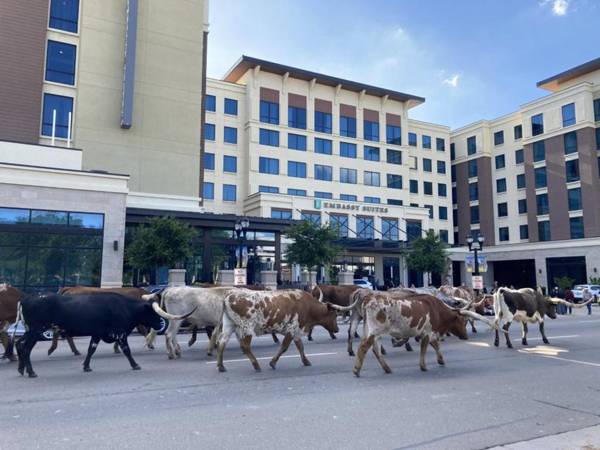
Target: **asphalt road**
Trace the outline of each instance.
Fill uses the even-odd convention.
[[[410,353],[386,343],[392,374],[384,374],[371,352],[366,358],[361,379],[350,373],[354,360],[346,354],[343,326],[337,340],[332,342],[322,329],[315,333],[315,341],[304,346],[313,366],[303,368],[293,344],[274,372],[267,364],[276,349],[269,336],[254,339],[253,348],[264,369],[256,374],[233,337],[225,354],[227,373],[218,374],[213,358],[205,355],[206,338],[188,350],[186,334],[179,337],[185,347],[182,359],[169,361],[164,351],[164,339],[159,337],[156,351],[143,350],[140,336],[131,338],[134,355],[143,370],[133,372],[123,355],[112,355],[112,346],[102,343],[92,361],[93,373],[82,373],[82,357],[71,356],[64,341],[50,358],[46,354],[49,342],[38,343],[31,358],[40,378],[32,379],[18,376],[15,363],[0,362],[0,449],[143,448],[309,448],[420,448],[477,449],[520,441],[600,424],[600,312],[597,307],[591,317],[581,312],[546,323],[550,346],[543,346],[537,327],[530,327],[529,348],[521,347],[519,325],[512,328],[514,350],[492,347],[492,333],[480,325],[480,332],[467,342],[449,338],[441,345],[447,366],[437,366],[432,348],[428,352],[428,373],[419,371],[417,351]],[[82,352],[88,347],[85,339],[75,341]]]

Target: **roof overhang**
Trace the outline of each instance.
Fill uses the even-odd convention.
[[[553,92],[554,92],[560,89],[560,84],[594,71],[600,70],[600,58],[597,58],[553,76],[538,82],[536,86]]]

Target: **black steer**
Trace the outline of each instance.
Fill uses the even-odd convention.
[[[157,330],[161,327],[160,316],[172,320],[183,319],[192,313],[181,316],[174,316],[164,312],[156,302],[146,302],[109,292],[65,296],[57,294],[39,298],[27,298],[21,301],[19,313],[26,326],[27,330],[16,344],[19,358],[19,372],[22,376],[26,368],[29,377],[37,377],[31,365],[30,356],[32,350],[44,331],[56,326],[72,337],[83,336],[92,336],[83,366],[85,372],[91,371],[90,360],[95,351],[100,340],[109,343],[117,342],[134,370],[139,370],[140,366],[134,361],[126,338],[136,326],[140,324]]]

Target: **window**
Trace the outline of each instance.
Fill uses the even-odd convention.
[[[600,149],[600,127],[598,129],[597,127],[595,131],[596,139],[596,147],[599,151]]]
[[[568,196],[568,210],[573,211],[582,210],[582,201],[581,188],[576,188],[567,190]]]
[[[593,100],[594,116],[594,120],[596,121],[600,121],[600,98]]]
[[[353,117],[344,116],[340,116],[340,135],[343,136],[354,138],[356,137],[356,119]]]
[[[433,191],[432,182],[425,181],[424,183],[423,181],[424,193],[426,195],[433,195]]]
[[[537,189],[547,187],[547,176],[546,167],[542,167],[534,169],[535,184],[535,188]]]
[[[494,144],[495,146],[502,145],[504,142],[504,135],[503,131],[499,131],[494,133]]]
[[[439,230],[439,236],[441,241],[447,244],[449,243],[448,238],[448,230]]]
[[[477,149],[476,141],[476,137],[474,136],[470,136],[472,137],[467,138],[467,153],[468,155],[472,155],[476,153]]]
[[[314,141],[315,149],[315,153],[331,155],[332,153],[332,141],[327,139],[315,138]]]
[[[236,200],[236,185],[224,184],[223,187],[223,201],[228,201],[235,202]]]
[[[379,197],[365,196],[364,198],[364,202],[366,203],[379,204],[381,203],[381,199]]]
[[[495,163],[496,169],[501,169],[505,167],[505,155],[498,155],[496,156],[495,157]]]
[[[442,220],[448,220],[447,207],[443,206],[440,206],[438,209],[439,213],[439,219]]]
[[[357,229],[356,232],[358,238],[367,239],[374,239],[374,221],[373,217],[368,217],[358,216],[356,220],[356,225]]]
[[[419,192],[418,187],[418,181],[416,180],[409,180],[409,187],[410,193],[414,193],[416,194]]]
[[[279,132],[277,131],[261,128],[259,131],[259,143],[262,145],[272,146],[279,147]]]
[[[73,109],[73,98],[45,93],[44,96],[44,101],[42,127],[42,135],[47,136],[52,136],[53,115],[53,111],[56,111],[55,132],[55,136],[59,138],[67,138],[69,126],[69,113],[72,113]]]
[[[580,180],[579,165],[579,159],[575,159],[571,160],[565,162],[566,178],[566,182],[572,182]]]
[[[531,119],[532,136],[536,136],[544,133],[543,114],[541,114],[543,113],[532,116]]]
[[[431,205],[422,205],[429,210],[429,214],[428,214],[430,219],[433,219],[434,217],[433,210],[433,206]]]
[[[307,125],[306,124],[306,109],[304,108],[289,106],[288,109],[288,126],[294,128],[302,129],[306,129]]]
[[[541,221],[539,222],[538,223],[538,235],[539,241],[548,241],[551,239],[550,228],[550,222],[548,221]]]
[[[436,150],[439,151],[445,151],[445,140],[442,138],[436,138]]]
[[[425,158],[423,158],[423,170],[426,172],[432,172],[432,163],[431,159]]]
[[[386,161],[391,164],[395,164],[400,165],[402,164],[402,152],[397,150],[387,149],[386,153],[387,153]]]
[[[446,184],[440,183],[438,183],[438,196],[441,197],[447,197],[447,188]]]
[[[348,215],[329,214],[329,223],[331,227],[336,230],[339,237],[348,237]]]
[[[529,238],[528,231],[528,225],[520,225],[519,229],[520,235],[520,239],[523,240],[524,240]]]
[[[340,183],[356,184],[357,182],[357,169],[340,168]]]
[[[549,212],[548,194],[540,194],[536,196],[537,215],[545,215],[549,213]]]
[[[526,179],[525,174],[520,174],[518,175],[517,176],[517,188],[520,189],[526,188]]]
[[[564,152],[565,154],[569,154],[576,153],[577,151],[577,135],[575,131],[564,134],[563,138],[564,140]]]
[[[457,189],[456,187],[452,187],[451,190],[452,203],[455,204],[457,204]]]
[[[411,242],[420,237],[422,233],[421,221],[413,220],[406,220],[406,232],[407,242]]]
[[[357,197],[356,195],[344,194],[340,194],[340,200],[348,201],[352,201],[356,202],[357,201]]]
[[[506,217],[508,214],[508,207],[506,202],[502,202],[504,203],[500,203],[497,205],[497,209],[498,217]]]
[[[426,135],[422,135],[422,147],[427,149],[431,149],[431,137]]]
[[[340,142],[340,156],[350,158],[356,158],[357,156],[357,149],[356,144],[348,143],[344,142]]]
[[[71,85],[75,84],[76,45],[48,40],[47,49],[45,80],[48,81]]]
[[[469,199],[470,201],[474,201],[478,200],[478,183],[476,182],[472,182],[474,183],[469,183]]]
[[[288,162],[288,176],[302,178],[306,178],[306,163],[301,162],[289,161]]]
[[[363,121],[364,129],[364,139],[371,141],[379,141],[379,123],[371,121],[365,120]]]
[[[437,173],[440,174],[445,174],[446,172],[446,166],[445,161],[437,161]]]
[[[409,146],[417,146],[417,137],[416,133],[409,132],[408,135]]]
[[[333,194],[329,192],[314,191],[314,197],[316,198],[329,199],[333,199]]]
[[[259,192],[264,193],[279,193],[279,188],[274,186],[259,185]]]
[[[293,196],[297,196],[306,197],[307,195],[307,191],[302,189],[287,188],[287,194]]]
[[[237,144],[237,128],[229,127],[224,127],[224,142],[226,143]]]
[[[79,4],[79,0],[52,0],[50,6],[49,23],[49,27],[52,28],[74,33],[78,33]]]
[[[532,144],[533,154],[533,162],[536,162],[545,160],[545,141],[537,141]]]
[[[364,148],[364,158],[365,160],[374,161],[379,161],[380,159],[380,155],[379,148],[365,145]]]
[[[237,159],[235,156],[231,156],[225,155],[223,161],[223,168],[224,172],[236,173],[237,171]]]
[[[306,151],[307,140],[306,136],[289,133],[288,134],[288,148],[291,149],[303,151]]]
[[[271,102],[264,100],[260,100],[260,122],[268,123],[273,124],[279,124],[279,104]]]
[[[525,199],[519,199],[518,202],[518,212],[519,214],[523,214],[527,213],[527,200]]]
[[[522,139],[522,125],[518,125],[514,126],[514,140],[517,140]]]
[[[452,161],[455,160],[456,157],[455,152],[455,145],[456,144],[452,143],[450,145],[450,156]]]
[[[364,174],[364,183],[365,185],[374,186],[380,186],[380,173],[378,172],[365,171]]]
[[[509,241],[509,228],[507,227],[500,227],[499,230],[499,241],[503,242],[505,241]]]
[[[214,183],[210,182],[204,182],[203,185],[203,199],[206,200],[214,200]]]
[[[477,206],[471,206],[470,209],[470,223],[473,224],[478,224],[479,222],[479,207]]]
[[[204,156],[204,169],[207,170],[214,170],[215,168],[215,157],[214,153],[206,153],[205,151]]]
[[[584,238],[584,230],[583,217],[573,217],[569,219],[570,227],[570,235],[571,239],[577,239]]]
[[[271,209],[271,218],[278,219],[291,220],[292,218],[292,212],[293,211],[289,210]]]
[[[401,206],[403,205],[403,201],[399,199],[388,199],[387,202],[387,204],[392,205]]]
[[[208,95],[208,93],[205,97],[205,107],[206,111],[216,112],[216,97],[213,95]]]
[[[451,180],[452,182],[456,182],[456,168],[455,166],[451,166]]]
[[[393,174],[387,174],[387,186],[388,188],[401,189],[403,188],[402,177],[401,175]]]
[[[515,160],[516,164],[522,164],[524,161],[524,153],[523,149],[520,149],[515,151]]]
[[[279,175],[279,160],[274,158],[260,157],[259,160],[259,172],[261,173]]]
[[[216,139],[215,128],[215,124],[205,123],[205,139],[211,141],[215,141]]]
[[[470,178],[474,177],[477,177],[478,173],[478,171],[477,160],[469,160],[468,163],[468,177]]]
[[[224,113],[227,114],[237,116],[238,114],[238,101],[234,99],[226,98],[224,100]]]
[[[316,164],[314,167],[314,178],[317,180],[328,181],[332,181],[332,166],[324,165],[320,165]]]
[[[506,192],[506,178],[496,179],[496,189],[497,193],[501,193]]]
[[[312,223],[316,225],[320,225],[321,223],[321,214],[317,212],[302,211],[301,216],[301,220],[307,221]]]
[[[575,109],[575,103],[571,103],[566,105],[562,106],[562,119],[563,127],[568,127],[566,126],[574,125],[576,122]]]
[[[397,219],[385,218],[381,218],[382,235],[382,239],[384,240],[399,241],[399,228]]]
[[[386,141],[388,144],[401,145],[401,127],[398,126],[388,125],[386,127]]]
[[[315,131],[326,133],[332,133],[332,117],[331,113],[328,113],[319,111],[315,111],[315,126],[314,124]]]

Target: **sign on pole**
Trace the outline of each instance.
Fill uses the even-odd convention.
[[[472,288],[475,289],[483,289],[483,277],[479,275],[473,275],[472,278]]]
[[[465,256],[465,260],[466,272],[470,273],[474,272],[474,256],[472,255]],[[487,258],[482,255],[478,255],[479,273],[483,273],[487,272]]]
[[[247,283],[247,269],[245,268],[235,268],[234,271],[234,284],[235,286],[246,285]]]

